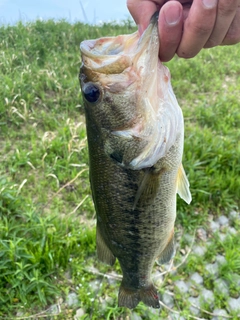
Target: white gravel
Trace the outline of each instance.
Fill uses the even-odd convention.
[[[230,297],[231,293],[228,282],[219,276],[221,269],[228,262],[223,254],[218,253],[212,261],[214,263],[209,263],[204,266],[204,270],[200,271],[196,267],[196,272],[192,273],[187,280],[182,280],[170,281],[166,286],[166,291],[161,295],[161,300],[168,308],[172,309],[179,310],[179,306],[174,299],[174,293],[181,292],[182,299],[189,302],[189,315],[204,319],[204,313],[200,309],[209,311],[215,315],[211,317],[207,316],[207,319],[216,320],[227,319],[223,317],[239,313],[240,315],[240,297]],[[209,245],[213,236],[217,235],[221,241],[225,240],[228,234],[236,235],[237,231],[233,226],[235,221],[240,219],[240,214],[236,211],[231,211],[228,217],[222,214],[218,219],[209,221],[209,225],[207,230],[201,227],[197,230],[196,235],[195,243],[191,250],[191,254],[204,259],[204,256],[207,252]],[[85,314],[84,307],[81,306],[81,298],[76,293],[72,292],[67,295],[65,303],[69,308],[76,308],[75,320],[81,319]],[[113,304],[115,300],[112,298],[107,299],[98,297],[102,310]],[[164,282],[164,278],[158,270],[153,275],[155,285],[161,287]],[[185,320],[185,318],[179,314],[169,311],[167,320]],[[214,305],[216,297],[214,295],[223,297],[227,308],[218,308],[219,304]],[[92,292],[98,293],[99,285],[99,281],[93,281],[89,283]],[[240,275],[234,272],[231,277],[236,285],[240,286]],[[146,319],[139,315],[133,310],[129,319],[132,320],[137,320]],[[190,246],[193,239],[192,235],[188,234],[184,234],[184,241]],[[48,310],[52,315],[56,314],[58,305],[52,305]],[[205,284],[206,279],[211,279],[212,283],[212,290],[209,290],[209,284]],[[178,276],[178,270],[170,272],[171,276]],[[168,270],[169,266],[162,266],[162,270]],[[111,282],[111,285],[116,285],[116,279]],[[153,315],[159,310],[151,310]]]
[[[222,309],[214,309],[213,312],[213,314],[220,315],[218,316],[213,316],[211,320],[223,320],[227,319],[225,317],[221,317],[221,315],[224,316],[228,316],[228,312],[227,314],[226,310]]]
[[[181,280],[176,280],[174,284],[178,290],[182,293],[187,293],[189,289],[189,286],[185,281]]]
[[[214,288],[216,292],[224,297],[229,296],[229,290],[227,282],[220,278],[216,279],[218,280],[215,280],[214,284]]]
[[[193,273],[190,277],[190,282],[192,282],[198,285],[202,285],[203,283],[203,277],[198,273],[197,272]]]
[[[215,262],[215,263],[206,264],[205,269],[207,273],[211,276],[217,277],[219,273],[219,268],[218,263]]]
[[[240,297],[237,299],[233,298],[229,298],[228,301],[228,310],[231,311],[236,312],[240,312]]]

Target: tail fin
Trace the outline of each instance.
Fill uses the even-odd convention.
[[[121,283],[121,285],[119,290],[118,301],[118,306],[121,307],[126,307],[130,309],[132,309],[136,307],[140,301],[139,291],[126,288],[125,289]]]
[[[119,290],[118,301],[118,306],[121,307],[126,307],[130,309],[132,309],[136,307],[141,300],[144,303],[148,306],[155,308],[160,308],[159,297],[156,288],[151,283],[150,285],[146,287],[142,287],[141,289],[132,289],[126,288],[122,283]]]
[[[155,308],[160,308],[159,297],[158,293],[156,289],[152,283],[150,286],[146,288],[146,287],[141,289],[140,292],[140,297],[141,301],[145,303],[148,306]]]

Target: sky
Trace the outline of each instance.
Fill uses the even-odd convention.
[[[52,0],[0,0],[0,24],[13,24],[20,20],[24,22],[39,19],[46,19],[50,18],[59,19],[64,18],[71,22],[80,21],[92,24],[96,24],[103,21],[110,21],[114,20],[118,21],[126,19],[130,17],[129,13],[126,6],[126,0]]]

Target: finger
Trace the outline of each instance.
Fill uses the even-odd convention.
[[[151,0],[153,1],[147,0],[127,0],[127,5],[128,9],[134,20],[138,26],[138,31],[139,29],[140,34],[142,34],[149,24],[151,18],[153,14],[157,11],[159,11],[164,2],[164,0],[155,0],[157,1]]]
[[[181,4],[177,1],[169,1],[161,8],[159,16],[159,22],[158,22],[160,38],[160,47],[159,54],[160,60],[165,62],[171,60],[175,54],[180,42],[182,36],[183,20],[183,10]]]
[[[236,12],[238,5],[238,0],[220,0],[218,1],[217,12],[217,16],[215,24],[213,31],[210,36],[204,47],[207,48],[213,47],[218,45],[222,43],[225,37],[228,32],[236,14]]]
[[[216,18],[217,8],[217,0],[195,0],[190,8],[188,16],[184,23],[184,27],[182,39],[178,48],[177,53],[180,57],[187,58],[191,58],[195,56],[204,46],[209,38],[213,30]]]
[[[223,41],[222,42],[223,45],[232,45],[240,42],[240,4],[239,7],[238,7],[233,21]]]

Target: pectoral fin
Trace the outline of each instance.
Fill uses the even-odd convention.
[[[158,258],[157,263],[161,265],[162,264],[168,263],[174,256],[175,254],[174,234],[174,232],[172,232],[172,235],[167,245],[160,255],[159,260]]]
[[[165,171],[161,163],[161,165],[160,169],[154,166],[155,167],[149,168],[144,170],[144,174],[140,183],[137,191],[135,197],[132,210],[135,210],[138,203],[141,197],[143,197],[142,201],[147,201],[145,200],[152,201],[148,199],[152,199],[155,197],[159,189],[159,185],[161,177],[161,176]]]
[[[187,178],[183,167],[182,164],[181,164],[178,170],[177,183],[177,192],[182,199],[187,203],[190,204],[190,203],[192,199],[189,187],[190,185]]]
[[[105,263],[110,265],[114,265],[116,259],[106,244],[101,234],[101,232],[99,226],[97,226],[96,242],[97,244],[97,255],[99,260]]]
[[[132,210],[135,210],[137,204],[143,192],[146,188],[147,185],[150,179],[150,175],[149,170],[146,170],[143,177],[136,194],[135,197]]]

